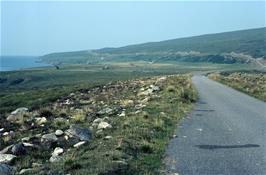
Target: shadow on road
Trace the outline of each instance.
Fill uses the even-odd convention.
[[[207,149],[211,150],[216,149],[224,149],[239,148],[247,148],[260,147],[260,145],[254,144],[247,144],[243,145],[195,145],[195,147],[197,147],[201,149]]]

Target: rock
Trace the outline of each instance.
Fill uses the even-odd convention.
[[[78,148],[86,143],[86,141],[83,141],[79,142],[74,145],[73,146],[73,147]]]
[[[23,169],[18,173],[21,174],[27,174],[32,171],[34,170],[31,168],[26,168],[28,169]]]
[[[120,114],[117,116],[124,117],[126,116],[125,111],[122,111],[121,114]]]
[[[92,133],[90,129],[86,128],[82,128],[75,125],[71,125],[69,129],[66,132],[67,135],[78,137],[79,139],[85,141],[89,141],[92,137]]]
[[[25,155],[27,151],[26,150],[25,146],[21,143],[17,144],[15,144],[12,148],[12,150],[11,150],[13,154],[18,156],[23,155]]]
[[[46,134],[41,137],[42,142],[45,141],[49,141],[54,142],[58,140],[58,139],[55,134],[56,133],[49,133],[51,134]]]
[[[55,133],[56,136],[61,136],[65,133],[61,130],[56,130]]]
[[[2,163],[6,163],[7,164],[13,161],[16,157],[15,155],[9,154],[0,154],[0,165]]]
[[[147,96],[152,94],[153,92],[153,90],[152,89],[148,89],[145,91],[141,91],[143,92],[138,93],[138,96]]]
[[[161,89],[159,87],[154,85],[150,85],[150,87],[152,90],[153,91],[159,91]]]
[[[53,156],[58,156],[64,152],[64,150],[62,148],[58,147],[56,147],[53,152],[52,155]]]
[[[97,127],[99,123],[103,122],[104,120],[102,118],[98,118],[94,120],[92,124],[92,127]]]
[[[99,115],[107,114],[111,114],[113,111],[114,110],[108,107],[106,108],[105,108],[99,111],[98,112]]]
[[[36,119],[36,123],[39,125],[41,125],[47,123],[47,121],[46,117],[37,117]]]
[[[15,111],[11,112],[11,115],[16,115],[20,113],[23,113],[28,112],[28,108],[22,107],[21,108],[17,108]]]
[[[5,129],[4,128],[0,128],[0,133],[2,133]]]
[[[5,154],[11,150],[14,145],[13,144],[6,147],[0,151],[0,154]]]
[[[26,142],[30,141],[30,137],[25,137],[21,139],[21,141]]]
[[[109,124],[110,123],[105,122],[101,122],[101,124],[100,122],[97,129],[109,129],[113,127]]]
[[[0,163],[0,175],[14,175],[15,173],[15,169],[12,167],[6,164]]]
[[[106,140],[108,140],[112,138],[112,136],[107,136],[103,138]]]
[[[58,156],[51,156],[49,160],[51,163],[58,162],[62,160],[62,157]]]
[[[22,121],[23,119],[23,115],[29,110],[26,108],[19,108],[14,111],[12,112],[11,113],[6,119],[8,121],[12,123],[14,123],[18,121]]]

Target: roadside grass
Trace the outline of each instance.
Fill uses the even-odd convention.
[[[98,174],[105,175],[120,175],[124,174],[129,175],[158,175],[163,173],[163,157],[166,146],[173,135],[179,120],[184,117],[187,112],[191,110],[193,103],[197,97],[196,91],[193,86],[191,80],[191,75],[179,75],[169,76],[164,82],[160,84],[160,91],[150,96],[146,106],[139,110],[133,105],[126,106],[126,116],[121,116],[114,114],[101,116],[101,118],[108,117],[108,122],[113,126],[111,129],[103,131],[102,135],[96,134],[96,130],[93,130],[93,138],[89,143],[82,146],[77,149],[69,147],[63,155],[63,160],[56,163],[48,163],[51,152],[49,149],[41,151],[37,150],[26,156],[17,159],[15,163],[18,169],[32,167],[32,163],[41,163],[43,166],[35,168],[28,174],[54,174],[89,175],[94,175]],[[137,95],[138,91],[141,86],[131,81],[127,81],[122,84],[125,89],[113,93],[109,98],[117,97],[121,100],[134,98],[134,103],[140,103],[137,101],[143,101],[143,97]],[[66,125],[54,125],[52,120],[45,128],[51,132],[59,128],[65,130],[69,125],[77,122],[82,126],[88,128],[92,128],[92,121],[87,118],[80,120],[81,113],[77,113],[78,122],[75,117]],[[144,87],[148,87],[156,82],[158,77],[146,78],[136,82],[145,82]],[[65,111],[61,108],[57,109],[50,109],[52,114],[56,118]],[[107,106],[114,105],[112,101],[103,101]],[[76,106],[81,110],[86,111],[85,106]],[[45,108],[42,113],[47,114],[49,108]],[[133,86],[134,84],[134,88],[128,90],[125,88]],[[111,139],[106,139],[105,136],[111,136]]]
[[[265,72],[253,71],[228,71],[230,72],[213,73],[208,75],[208,77],[212,79],[222,83],[238,90],[245,93],[250,95],[263,101],[266,102],[266,74]]]

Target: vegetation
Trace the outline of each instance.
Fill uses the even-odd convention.
[[[266,101],[266,76],[265,72],[249,71],[239,71],[237,72],[229,72],[213,73],[208,75],[211,79],[215,80],[234,88],[248,94],[261,100]]]
[[[250,69],[251,66],[235,64],[234,65],[220,64],[195,63],[191,64],[184,63],[166,64],[161,64],[157,63],[153,64],[148,64],[145,62],[136,62],[120,63],[108,63],[110,69],[106,70],[102,69],[105,64],[89,65],[61,65],[59,70],[52,68],[33,69],[21,71],[0,72],[0,115],[4,115],[21,106],[26,106],[31,109],[37,109],[42,106],[54,101],[59,98],[65,96],[71,92],[93,87],[113,81],[133,79],[135,78],[160,75],[175,74],[182,72],[184,73],[194,71],[222,70],[241,69],[245,68]]]
[[[44,106],[39,110],[32,110],[24,114],[23,118],[23,122],[15,123],[3,120],[2,127],[10,129],[15,128],[15,139],[1,140],[1,147],[10,145],[23,140],[35,146],[28,150],[26,155],[18,156],[12,164],[16,166],[18,171],[24,169],[28,169],[27,174],[92,174],[161,174],[162,158],[166,144],[172,136],[176,127],[177,122],[191,109],[192,104],[196,99],[196,92],[192,85],[189,75],[173,75],[175,76],[146,78],[110,83],[92,88],[82,89],[59,99],[49,105]],[[75,139],[67,135],[66,130],[73,124],[91,130],[92,134],[92,138],[80,147],[73,148]],[[51,142],[44,142],[40,139],[43,139],[45,134],[54,132],[59,129],[65,131],[64,136],[58,136],[58,140]],[[53,151],[56,147],[60,147],[64,150],[57,161],[50,163],[48,161]],[[99,129],[102,122],[106,125],[102,125],[103,129]],[[47,119],[40,123],[42,117]]]
[[[106,48],[97,50],[73,52],[55,53],[49,54],[40,58],[45,62],[51,62],[72,63],[85,63],[89,64],[94,63],[102,63],[106,61],[124,62],[127,61],[141,61],[158,62],[160,63],[181,61],[188,62],[200,62],[223,63],[246,63],[253,62],[253,59],[259,58],[266,59],[265,50],[266,36],[265,34],[266,28],[261,28],[257,29],[254,29],[205,35],[185,38],[183,38],[157,42],[147,43],[127,46],[119,48]]]

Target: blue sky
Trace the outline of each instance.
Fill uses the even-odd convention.
[[[19,2],[1,1],[1,55],[41,55],[53,52],[84,50],[108,47],[115,47],[152,41],[157,41],[204,34],[253,28],[265,27],[265,1],[244,1],[232,2],[228,1],[218,2],[145,2],[69,2],[66,1],[62,2],[47,1],[41,2],[25,1]]]

